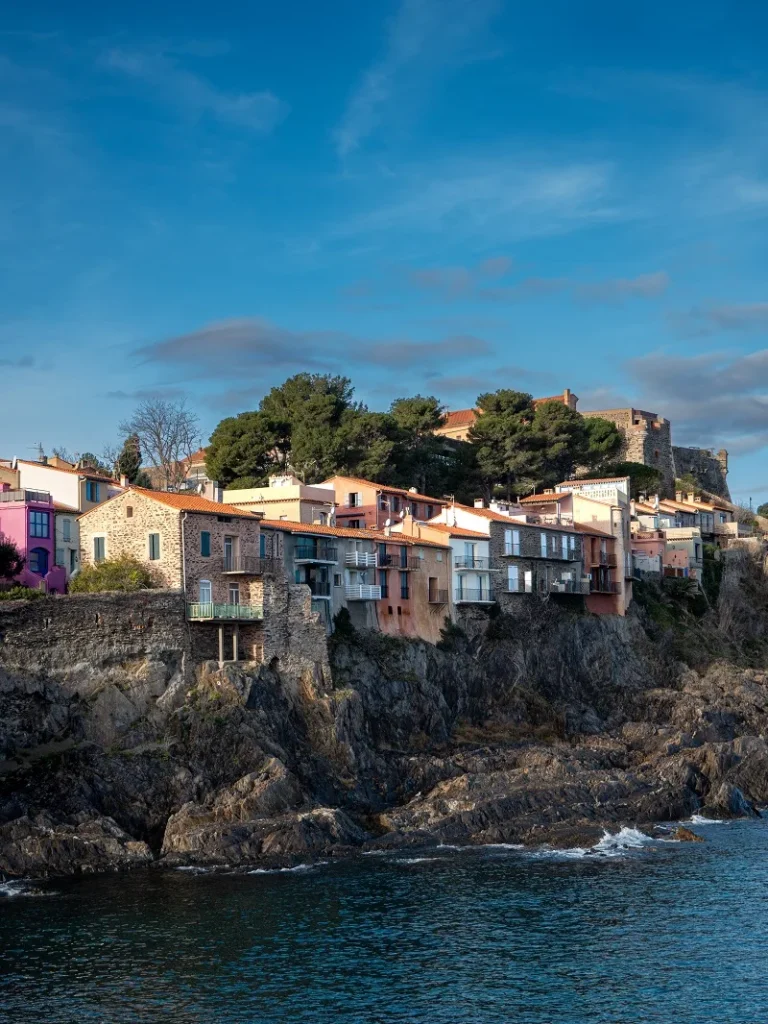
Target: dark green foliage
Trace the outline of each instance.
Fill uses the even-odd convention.
[[[716,546],[711,544],[705,544],[703,554],[702,588],[708,600],[712,606],[716,605],[719,595],[723,572],[723,564]]]
[[[348,608],[341,608],[337,614],[333,617],[333,636],[338,641],[349,641],[354,639],[356,635],[356,631],[352,623]]]
[[[89,452],[84,452],[80,457],[79,461],[82,466],[86,466],[93,470],[106,476],[111,477],[113,473],[113,469],[107,465],[98,457],[94,454]]]
[[[222,420],[215,429],[206,452],[206,470],[210,479],[216,480],[223,486],[232,486],[236,481],[239,486],[258,486],[266,483],[269,473],[277,468],[273,459],[276,437],[263,412],[245,412]]]
[[[684,493],[692,493],[697,496],[701,495],[702,489],[698,481],[692,473],[688,472],[675,481],[675,489]]]
[[[533,424],[540,460],[539,478],[536,487],[551,487],[564,480],[572,478],[577,466],[586,464],[588,449],[588,437],[584,417],[559,401],[540,403],[536,408]]]
[[[105,560],[99,563],[86,565],[70,580],[69,591],[74,593],[81,592],[93,593],[114,591],[131,592],[157,588],[159,582],[154,572],[144,564],[131,556],[124,555],[116,558]]]
[[[768,517],[768,503],[763,503],[757,507],[756,515],[763,517]]]
[[[142,458],[140,440],[137,434],[133,433],[126,437],[121,450],[118,456],[115,469],[118,475],[124,475],[130,484],[136,484],[140,475],[147,477],[147,473],[141,474],[141,462]]]
[[[445,622],[440,631],[440,639],[436,645],[437,649],[444,651],[465,651],[468,641],[467,635],[463,629],[452,621],[450,618],[446,617]]]
[[[584,425],[586,436],[586,450],[584,464],[591,475],[600,476],[607,475],[608,468],[619,456],[623,443],[623,436],[614,423],[599,417],[589,417],[584,419]]]
[[[649,495],[657,492],[664,476],[659,470],[641,463],[629,462],[614,463],[609,469],[610,476],[630,477],[630,496],[637,500],[641,494]]]
[[[21,573],[25,564],[25,560],[21,555],[15,544],[9,540],[0,540],[0,579],[8,580],[12,579]]]

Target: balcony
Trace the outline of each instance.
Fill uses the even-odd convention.
[[[377,567],[377,555],[374,553],[356,551],[346,552],[345,559],[345,565],[351,567],[364,569]]]
[[[434,605],[444,605],[448,603],[449,599],[449,591],[446,589],[438,589],[430,592],[428,598],[428,603]]]
[[[404,558],[401,556],[386,554],[378,557],[378,562],[379,566],[401,571],[412,571],[421,569],[421,559],[409,556]]]
[[[382,588],[378,585],[356,584],[358,585],[347,585],[345,588],[345,595],[347,600],[381,600],[382,596]]]
[[[550,580],[546,582],[545,592],[553,594],[569,594],[586,595],[590,593],[590,580],[588,579],[568,580]]]
[[[187,619],[191,621],[250,621],[263,619],[263,607],[258,605],[240,604],[192,603],[187,603]]]
[[[338,561],[338,548],[334,546],[322,544],[317,545],[300,543],[296,545],[294,553],[294,559],[295,563],[317,563],[321,564],[325,563],[334,564]]]
[[[515,557],[537,559],[543,559],[555,561],[577,561],[581,559],[581,549],[577,544],[573,549],[569,546],[564,549],[561,543],[554,547],[547,545],[547,551],[542,550],[540,542],[536,543],[531,542],[504,546],[504,557]]]
[[[234,555],[223,560],[222,566],[222,573],[230,575],[260,575],[264,573],[275,573],[279,564],[277,559],[248,556]]]
[[[602,567],[608,567],[615,568],[618,564],[616,555],[604,552],[600,552],[591,556],[590,563],[591,566]]]
[[[621,593],[621,585],[614,582],[592,580],[590,583],[589,593],[598,594],[617,594]]]
[[[309,580],[303,581],[303,583],[308,586],[313,597],[322,598],[330,598],[331,594],[331,585],[329,581]]]
[[[454,560],[454,566],[457,570],[470,571],[489,571],[491,567],[489,557],[456,557]]]
[[[18,489],[14,490],[0,490],[0,502],[39,503],[49,505],[51,504],[51,496],[49,492],[29,490],[25,489]]]
[[[492,604],[495,600],[489,590],[471,589],[464,589],[454,595],[454,603],[459,604],[475,603],[480,604]]]
[[[519,579],[516,581],[507,580],[504,584],[502,590],[506,593],[533,593],[533,588],[531,583],[527,587],[524,579]]]

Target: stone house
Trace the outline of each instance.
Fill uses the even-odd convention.
[[[199,640],[212,651],[218,647],[219,660],[223,662],[225,647],[233,652],[233,661],[244,655],[250,660],[257,656],[261,643],[260,623],[264,613],[264,576],[281,571],[279,542],[262,535],[258,515],[198,496],[132,487],[79,517],[82,564],[91,564],[122,555],[131,555],[151,568],[162,586],[185,594],[188,621],[205,632]],[[214,643],[216,630],[219,644]]]
[[[356,628],[376,630],[393,635],[419,637],[433,643],[437,641],[446,615],[450,614],[449,582],[450,562],[446,542],[412,538],[388,532],[263,519],[261,526],[263,534],[274,533],[283,536],[284,565],[289,578],[308,587],[312,596],[312,609],[320,618],[329,634],[333,629],[334,618],[343,607]]]

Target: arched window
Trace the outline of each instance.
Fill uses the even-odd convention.
[[[28,567],[31,572],[44,576],[48,573],[49,553],[45,548],[34,548],[29,552],[28,561]]]

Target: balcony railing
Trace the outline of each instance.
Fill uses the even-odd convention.
[[[618,563],[616,554],[600,552],[597,554],[592,556],[589,563],[593,566],[616,567]]]
[[[358,585],[347,585],[345,589],[345,593],[347,600],[381,600],[382,596],[381,587],[378,585],[356,584]]]
[[[429,592],[428,599],[428,603],[436,605],[444,605],[448,603],[449,597],[449,591],[446,589],[437,589]]]
[[[327,581],[310,580],[308,581],[303,581],[309,588],[313,596],[324,598],[330,597],[331,593],[331,584]]]
[[[0,491],[0,502],[21,502],[28,503],[33,502],[45,504],[51,504],[51,496],[49,492],[29,490],[25,489],[15,489],[17,490]]]
[[[462,589],[462,591],[455,593],[454,602],[458,604],[465,603],[493,603],[494,599],[489,590],[471,589]]]
[[[487,557],[456,557],[454,560],[454,567],[459,570],[475,570],[490,571],[490,559]]]
[[[255,556],[247,556],[238,555],[224,558],[222,571],[226,574],[238,574],[259,575],[276,571],[279,564],[277,559]]]
[[[592,580],[590,584],[590,593],[613,594],[618,594],[621,592],[621,588],[620,584],[613,582],[594,580]]]
[[[377,565],[377,555],[374,553],[356,551],[346,552],[345,559],[345,565],[358,568],[375,568]]]
[[[232,621],[249,620],[263,620],[263,607],[258,605],[242,604],[193,603],[187,603],[187,619],[201,621],[216,620],[228,620]]]
[[[295,546],[294,559],[297,562],[323,562],[336,563],[338,560],[338,548],[330,545],[316,545],[299,543]]]
[[[547,581],[546,587],[547,593],[558,594],[578,594],[585,595],[590,592],[590,583],[589,579],[580,579],[578,580],[553,580]]]
[[[581,559],[581,551],[579,545],[563,548],[561,542],[555,547],[548,544],[546,550],[542,550],[540,541],[535,543],[531,540],[527,542],[522,541],[518,544],[504,545],[504,556],[562,561],[577,561]]]
[[[533,593],[533,587],[530,582],[527,586],[524,579],[519,579],[517,580],[506,580],[502,588],[503,591],[507,593]]]

